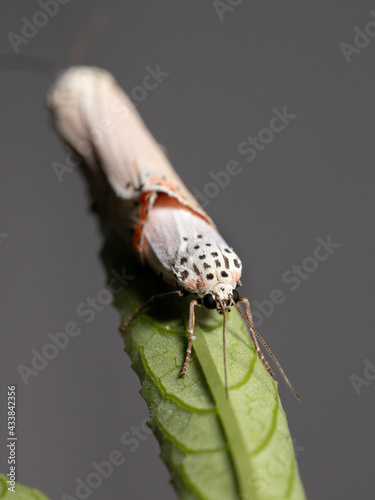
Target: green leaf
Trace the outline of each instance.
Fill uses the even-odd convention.
[[[0,473],[0,499],[3,500],[49,500],[46,496],[38,490],[29,488],[21,485],[17,482],[14,488],[15,492],[9,490],[8,487],[11,486],[7,483],[8,477]]]
[[[197,306],[192,358],[185,379],[179,377],[184,360],[187,341],[188,298],[168,298],[155,302],[134,320],[125,333],[125,345],[142,384],[141,393],[150,408],[151,417],[149,423],[161,445],[161,455],[170,470],[173,483],[181,499],[228,500],[272,500],[280,499],[303,500],[305,496],[299,475],[286,418],[279,399],[276,382],[271,378],[256,354],[245,325],[236,309],[227,315],[227,355],[229,398],[225,394],[222,339],[222,317],[215,312]],[[122,313],[123,320],[152,295],[168,291],[167,286],[151,271],[137,264],[134,256],[127,255],[121,243],[112,236],[108,240],[102,255],[111,279],[114,271],[126,270],[126,274],[136,276],[121,292],[115,294],[114,304]]]

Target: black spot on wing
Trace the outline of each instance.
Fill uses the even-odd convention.
[[[208,273],[206,276],[207,281],[208,280],[210,280],[214,279],[214,275],[212,273]]]
[[[221,262],[217,259],[215,260],[216,268],[222,267],[221,266]]]
[[[205,262],[203,263],[204,269],[207,269],[211,267],[208,263]]]
[[[206,258],[206,255],[202,254],[203,255],[199,255],[199,259],[202,260]]]
[[[188,260],[187,257],[182,257],[180,260],[180,265],[184,265],[182,264],[187,263]]]
[[[222,271],[221,274],[222,277],[228,277],[228,273],[226,271]]]
[[[181,280],[183,281],[187,279],[189,275],[189,272],[187,270],[183,270],[185,271],[182,271],[181,275],[179,276],[181,276]]]
[[[230,266],[229,262],[229,260],[224,254],[223,256],[226,270],[227,268],[228,270]]]
[[[217,252],[213,252],[210,254],[214,257],[218,257],[218,253]]]
[[[197,264],[193,264],[193,269],[194,271],[198,276],[202,274],[201,273],[199,269],[196,265]]]
[[[238,260],[239,259],[234,259],[234,261],[233,261],[235,266],[238,268],[242,267],[241,266]]]

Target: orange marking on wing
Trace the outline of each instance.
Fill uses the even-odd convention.
[[[184,200],[184,205],[195,213],[199,215],[207,222],[211,225],[215,227],[214,223],[197,201],[196,202],[191,194],[191,198],[189,198],[175,187],[175,185],[162,179],[158,177],[152,177],[149,181],[153,184],[159,184],[174,194],[177,197],[175,198],[180,204],[179,200]],[[164,193],[168,196],[171,197],[168,193]]]
[[[238,271],[231,271],[231,274],[230,272],[233,282],[235,283],[240,279],[241,275],[242,274]]]
[[[185,289],[191,292],[195,292],[197,290],[197,286],[196,281],[195,279],[191,279],[183,284],[184,289]]]
[[[199,207],[199,205],[196,201],[188,199],[183,193],[176,188],[174,184],[168,182],[161,178],[158,177],[154,177],[149,180],[153,184],[160,184],[164,187],[171,191],[179,197],[182,198],[188,202],[188,203]]]
[[[136,250],[139,252],[141,251],[141,244],[143,232],[143,226],[147,219],[147,213],[149,206],[149,200],[152,193],[146,192],[141,194],[139,198],[140,206],[140,216],[138,221],[136,225],[133,237],[133,244]]]
[[[207,283],[204,278],[201,274],[197,280],[197,287],[201,293],[202,292],[205,291],[207,287]]]

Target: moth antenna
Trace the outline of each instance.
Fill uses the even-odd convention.
[[[258,338],[261,342],[274,362],[282,376],[287,385],[296,398],[296,399],[301,400],[301,399],[286,375],[282,367],[268,345],[258,331],[253,327],[253,329]]]
[[[226,321],[227,321],[225,308],[221,300],[217,299],[220,305],[223,317],[223,354],[224,368],[225,388],[226,396],[229,400],[228,383],[227,371],[226,356]]]
[[[94,14],[90,21],[85,25],[80,35],[75,40],[71,49],[69,60],[69,66],[77,65],[80,64],[87,50],[95,38],[102,32],[109,22],[110,16],[107,11],[102,9],[98,10]]]
[[[256,336],[260,341],[265,348],[275,364],[286,384],[294,395],[297,400],[302,400],[301,399],[286,375],[281,365],[278,361],[276,357],[268,345],[260,334],[255,328],[252,321],[248,299],[242,297],[238,300],[245,303],[246,308],[248,316],[245,315],[239,305],[240,304],[235,304],[237,309],[249,328]]]

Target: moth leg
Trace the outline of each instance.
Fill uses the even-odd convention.
[[[189,320],[188,331],[189,335],[188,340],[188,345],[186,351],[186,355],[184,364],[181,373],[181,377],[185,377],[186,376],[186,372],[189,364],[191,354],[193,335],[195,320],[194,307],[197,305],[198,301],[193,299],[190,303],[189,308]]]
[[[259,346],[255,331],[249,302],[246,297],[240,297],[238,302],[243,302],[245,305],[247,321],[248,322],[251,336],[258,355],[267,370],[273,378],[274,374],[269,364],[265,358]],[[243,315],[242,310],[238,307],[240,314]]]
[[[135,319],[138,314],[150,304],[154,301],[158,299],[169,297],[175,295],[179,296],[181,297],[185,295],[183,291],[179,290],[173,290],[175,291],[168,292],[161,294],[155,295],[151,297],[143,304],[136,309],[127,320],[123,323],[119,329],[120,333],[123,334],[131,322]]]

